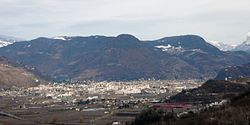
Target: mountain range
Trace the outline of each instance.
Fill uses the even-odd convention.
[[[246,41],[245,41],[241,44],[237,46],[232,50],[235,51],[244,51],[250,53],[250,32],[249,34],[248,32],[247,37]]]
[[[216,47],[222,51],[229,51],[233,50],[236,46],[237,45],[232,45],[226,44],[222,42],[216,41],[210,41],[209,43]]]
[[[16,41],[12,40],[7,40],[3,38],[0,38],[0,47],[3,47],[14,43]]]
[[[98,81],[109,80],[131,80],[155,78],[156,79],[207,79],[215,77],[219,71],[227,66],[234,65],[239,65],[248,63],[250,59],[250,55],[244,52],[225,52],[206,42],[202,37],[195,35],[188,35],[168,37],[156,40],[147,41],[143,41],[129,34],[122,34],[116,37],[104,36],[75,37],[59,36],[61,37],[48,38],[42,37],[29,41],[17,42],[6,47],[0,48],[0,55],[6,57],[11,61],[32,69],[36,69],[40,72],[41,76],[45,76],[55,81],[68,80],[94,80]]]
[[[0,35],[0,47],[2,47],[12,44],[17,41],[22,41],[22,39],[13,37],[12,36]]]

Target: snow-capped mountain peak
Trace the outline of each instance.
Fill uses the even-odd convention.
[[[2,47],[6,46],[13,43],[6,41],[0,39],[0,47]]]
[[[247,35],[247,39],[244,43],[248,45],[250,45],[250,32],[248,32]]]
[[[210,41],[209,43],[216,47],[222,51],[229,51],[235,48],[236,46],[237,45],[232,45],[226,44],[222,42],[216,41]]]
[[[246,41],[245,41],[241,44],[237,46],[234,50],[237,51],[245,51],[249,53],[250,53],[250,32],[248,32],[247,35]]]
[[[18,41],[22,41],[24,39],[17,38],[10,36],[0,35],[0,48],[6,46],[7,46],[14,43]]]
[[[0,48],[6,46],[7,46],[14,43],[15,42],[17,41],[13,40],[8,40],[1,38],[0,39]]]

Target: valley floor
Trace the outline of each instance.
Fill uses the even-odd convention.
[[[7,90],[0,90],[0,125],[14,125],[53,124],[68,124],[73,125],[77,124],[88,125],[100,125],[119,124],[123,125],[130,124],[141,111],[150,107],[156,103],[160,103],[170,96],[182,91],[184,89],[190,89],[195,88],[201,85],[200,81],[191,80],[189,81],[143,81],[121,82],[102,82],[96,83],[74,84],[51,84],[28,88],[14,88]]]

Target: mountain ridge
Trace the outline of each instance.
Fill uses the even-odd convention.
[[[245,41],[241,44],[237,46],[232,50],[234,51],[244,51],[248,53],[250,53],[250,33],[248,33],[247,36],[246,41]]]
[[[13,44],[13,43],[18,41],[22,41],[23,39],[12,37],[13,36],[0,35],[0,47],[9,46],[7,45]]]
[[[156,79],[205,79],[215,77],[218,71],[228,65],[239,65],[250,60],[250,55],[244,53],[234,52],[224,52],[205,41],[202,37],[195,35],[186,35],[169,37],[165,37],[161,39],[144,41],[140,40],[132,35],[126,34],[122,34],[115,37],[108,36],[70,37],[65,36],[63,37],[48,38],[42,37],[28,41],[18,42],[0,49],[0,55],[5,56],[9,59],[14,62],[20,63],[39,70],[41,74],[50,76],[54,80],[95,80],[99,81],[108,80],[129,80],[155,78]]]
[[[209,43],[220,49],[222,51],[230,51],[234,49],[236,49],[234,48],[238,45],[232,45],[226,44],[222,42],[216,41],[209,41]]]
[[[240,78],[249,79],[250,81],[250,63],[246,64],[245,64],[238,66],[229,66],[221,70],[218,74],[215,79],[222,80],[235,80]]]

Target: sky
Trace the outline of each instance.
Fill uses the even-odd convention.
[[[208,41],[219,41],[230,44],[239,44],[245,40],[248,32],[250,32],[250,0],[0,0],[0,35],[6,35],[13,36],[25,39],[32,39],[43,36],[43,37],[66,36],[80,36],[99,35],[116,36],[124,33],[133,35],[142,40],[153,40],[168,36],[173,36],[191,34],[199,35]]]

